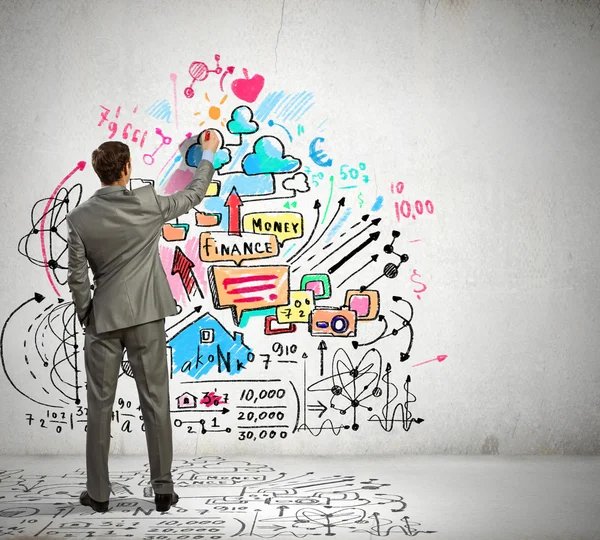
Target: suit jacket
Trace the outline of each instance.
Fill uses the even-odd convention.
[[[150,322],[176,314],[176,304],[159,256],[158,244],[164,224],[188,212],[203,199],[214,174],[212,162],[201,160],[193,179],[185,189],[168,196],[159,196],[151,185],[130,191],[122,186],[112,186],[99,189],[93,196],[70,212],[66,218],[68,229],[68,283],[80,323],[84,326],[89,322],[89,315],[93,309],[96,332],[100,333]],[[92,299],[88,268],[88,261],[94,276],[94,294]]]

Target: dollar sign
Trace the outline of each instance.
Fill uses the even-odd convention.
[[[419,290],[415,289],[413,289],[416,294],[417,292],[417,297],[420,301],[421,297],[419,293],[420,293],[424,292],[427,288],[425,284],[415,279],[414,280],[415,276],[421,277],[421,275],[417,273],[415,269],[413,270],[413,274],[411,277],[411,281],[416,284],[421,285],[423,288]]]
[[[360,207],[361,209],[364,203],[364,199],[362,197],[362,192],[360,192],[358,196],[358,198]]]

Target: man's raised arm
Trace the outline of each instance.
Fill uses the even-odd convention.
[[[214,168],[213,163],[214,155],[220,144],[217,134],[211,130],[207,130],[204,134],[202,141],[202,159],[199,164],[192,180],[185,188],[171,195],[166,196],[156,195],[157,201],[165,222],[168,222],[176,218],[189,212],[192,208],[200,203],[205,196],[214,174]]]

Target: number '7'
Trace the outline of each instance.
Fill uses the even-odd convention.
[[[103,111],[105,112],[101,113],[101,119],[97,126],[101,126],[104,122],[108,120],[108,114],[110,113],[110,109],[107,108],[103,106],[100,107],[105,110]]]

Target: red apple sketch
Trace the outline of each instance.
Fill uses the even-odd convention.
[[[243,70],[244,78],[234,80],[231,85],[231,88],[235,96],[244,101],[251,103],[255,101],[263,88],[264,84],[264,77],[258,74],[255,75],[251,78],[248,77],[248,71],[244,68]]]

